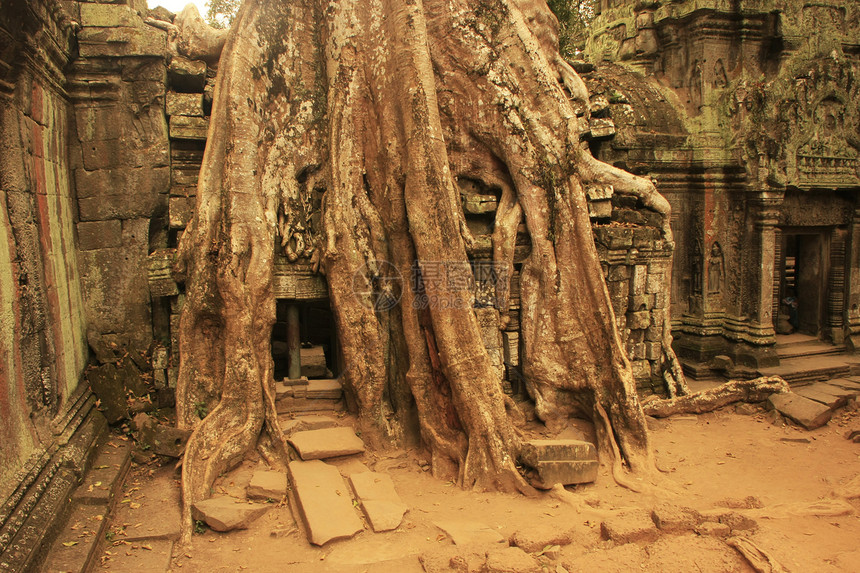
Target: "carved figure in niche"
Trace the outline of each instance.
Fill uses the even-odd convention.
[[[695,60],[691,70],[689,91],[691,103],[698,108],[702,103],[702,68],[700,60]]]
[[[709,293],[716,294],[720,293],[723,280],[723,266],[724,266],[722,249],[719,243],[715,241],[712,245],[708,263],[708,277],[707,284]]]
[[[694,249],[692,256],[692,294],[702,294],[703,256],[703,250],[701,241],[697,239],[695,242]]]
[[[713,88],[724,88],[728,85],[728,81],[727,76],[724,65],[722,59],[718,59],[716,63],[714,69]]]

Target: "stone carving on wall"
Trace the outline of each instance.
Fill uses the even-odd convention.
[[[759,83],[743,80],[734,85],[729,94],[728,109],[731,119],[726,135],[730,139],[741,164],[745,165],[751,178],[764,184],[793,186],[801,188],[860,186],[860,144],[857,102],[860,95],[856,66],[835,50],[829,55],[799,62],[786,73],[769,82]],[[738,145],[737,133],[746,133]]]
[[[708,263],[708,269],[707,288],[709,294],[720,294],[722,291],[722,286],[724,275],[724,263],[723,252],[719,242],[715,241],[711,247]]]

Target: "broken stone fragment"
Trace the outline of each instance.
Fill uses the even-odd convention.
[[[555,525],[547,525],[536,524],[517,531],[510,537],[510,544],[518,547],[527,553],[536,553],[541,551],[548,546],[566,546],[573,542],[573,530],[566,530]]]
[[[407,509],[397,493],[390,477],[386,474],[374,472],[351,473],[349,479],[357,498],[359,499],[366,518],[375,532],[387,531],[395,529],[399,526]]]
[[[203,521],[213,530],[223,532],[239,529],[247,529],[250,524],[268,510],[270,506],[266,504],[250,504],[238,501],[228,497],[218,497],[201,501],[192,505],[192,518],[199,521]]]
[[[482,545],[491,544],[505,544],[506,540],[498,531],[485,524],[479,522],[459,520],[452,521],[438,521],[433,524],[450,537],[453,543],[458,546],[476,544]]]
[[[494,548],[487,553],[487,558],[486,563],[482,571],[489,573],[534,573],[542,570],[536,560],[518,547],[506,547],[504,548]]]
[[[670,504],[661,504],[653,509],[651,513],[652,520],[657,527],[662,531],[668,533],[680,533],[694,530],[698,525],[704,521],[704,517],[697,511],[691,508],[674,506]]]
[[[767,402],[768,408],[776,410],[808,430],[816,429],[828,423],[832,416],[832,411],[828,406],[803,397],[791,392],[769,395]]]
[[[295,432],[289,437],[289,442],[296,450],[302,459],[306,461],[361,453],[365,450],[364,444],[351,427],[339,427]]]
[[[135,416],[133,424],[137,431],[136,439],[140,445],[156,454],[177,458],[182,455],[191,432],[189,430],[181,429],[159,423],[148,415],[142,413]]]
[[[254,473],[246,490],[247,499],[262,500],[272,500],[277,501],[282,499],[286,496],[287,486],[287,481],[286,474],[282,472],[271,470],[257,470]]]
[[[568,485],[593,482],[596,478],[598,467],[597,455],[593,444],[577,440],[532,440],[523,444],[519,456],[520,461],[534,470],[527,476],[535,487],[549,489],[555,484]]]
[[[642,510],[634,510],[616,515],[607,519],[601,523],[601,534],[604,539],[610,540],[620,545],[628,543],[641,541],[650,542],[655,540],[659,536],[659,532],[654,523],[649,512]]]

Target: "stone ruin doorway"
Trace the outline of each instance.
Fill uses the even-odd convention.
[[[829,257],[829,234],[820,229],[782,229],[776,250],[774,295],[778,313],[774,313],[776,334],[784,335],[797,333],[818,338],[824,333],[830,264]]]
[[[336,378],[342,370],[342,362],[338,344],[336,327],[333,314],[328,300],[307,301],[303,300],[277,299],[276,322],[272,330],[272,355],[274,363],[274,380],[297,379],[303,376],[309,379],[329,379]]]

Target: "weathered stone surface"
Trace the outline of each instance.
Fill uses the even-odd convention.
[[[319,378],[327,375],[326,361],[323,346],[316,345],[309,348],[300,348],[301,362],[301,376],[309,378]]]
[[[171,61],[168,71],[168,78],[171,86],[176,90],[180,92],[197,93],[202,92],[206,81],[206,64],[201,61],[193,61],[181,56],[174,56]]]
[[[543,524],[530,525],[515,532],[510,539],[510,544],[518,547],[528,553],[536,553],[541,551],[548,546],[558,545],[559,546],[566,546],[573,542],[574,535],[573,530],[566,530],[555,525]]]
[[[592,138],[598,139],[599,138],[606,138],[616,134],[616,128],[614,122],[608,118],[593,118],[589,121],[589,125]]]
[[[289,438],[289,442],[297,451],[303,460],[316,460],[339,456],[356,454],[364,452],[364,444],[351,427],[337,427],[295,432]]]
[[[241,502],[229,497],[218,497],[201,501],[192,505],[192,519],[204,521],[212,530],[223,532],[239,529],[247,529],[250,524],[266,512],[271,507],[267,504],[252,504]]]
[[[128,5],[122,5],[87,3],[81,3],[80,7],[81,23],[82,27],[108,27],[135,26],[142,23],[140,17],[135,13],[130,10]]]
[[[685,507],[680,507],[668,504],[661,504],[653,509],[651,513],[652,522],[662,531],[668,533],[678,533],[694,530],[697,525],[702,522],[704,518],[699,512],[694,509]]]
[[[341,383],[336,379],[310,379],[305,387],[305,397],[309,399],[324,399],[337,400],[341,398],[343,393]]]
[[[393,530],[399,527],[407,508],[400,498],[395,489],[391,478],[386,474],[374,472],[352,473],[349,479],[356,496],[359,500],[365,515],[372,528],[376,532]]]
[[[461,520],[449,521],[435,521],[434,524],[446,534],[450,537],[454,544],[461,546],[474,544],[481,545],[506,544],[504,537],[497,530],[492,528],[485,524],[478,522]]]
[[[134,419],[134,423],[138,431],[137,438],[138,442],[156,454],[177,458],[181,457],[191,433],[190,430],[177,428],[159,423],[147,414],[137,414]]]
[[[206,140],[209,124],[208,118],[187,116],[176,115],[170,117],[169,126],[169,133],[171,138],[175,139]]]
[[[98,398],[98,407],[102,412],[109,423],[114,424],[126,418],[128,414],[128,404],[127,400],[129,391],[141,396],[145,393],[145,389],[140,372],[131,360],[123,360],[117,363],[110,363],[88,369],[86,373],[87,379],[93,392]]]
[[[541,461],[596,460],[597,456],[595,446],[588,442],[577,440],[532,440],[524,442],[519,453],[519,457],[522,462],[532,466]]]
[[[329,416],[314,414],[289,417],[290,418],[283,417],[279,419],[279,423],[282,430],[288,436],[295,432],[320,429],[338,427],[338,421]]]
[[[824,404],[834,410],[846,405],[849,398],[853,396],[854,392],[849,390],[821,382],[796,388],[793,391],[799,395]]]
[[[659,536],[659,532],[651,518],[650,513],[644,510],[633,510],[608,518],[601,523],[601,534],[604,539],[611,540],[617,544],[623,544],[642,541],[647,542],[654,541]]]
[[[349,490],[337,468],[318,460],[305,462],[296,460],[289,464],[289,474],[292,487],[295,494],[300,516],[305,526],[310,543],[321,546],[332,540],[348,538],[362,530],[363,526],[353,507]]]
[[[832,416],[832,410],[826,405],[808,399],[790,392],[779,394],[772,394],[767,401],[768,407],[776,410],[808,430],[812,430],[827,424]]]
[[[168,226],[172,229],[184,229],[193,216],[196,203],[196,197],[178,197],[170,196],[168,203]]]
[[[180,294],[176,283],[172,276],[172,266],[175,260],[176,254],[176,249],[159,249],[150,254],[147,258],[148,276],[148,281],[150,293],[153,297],[159,297],[172,296]]]
[[[726,524],[707,521],[699,525],[695,529],[696,533],[703,536],[728,537],[731,533],[731,528]]]
[[[203,110],[203,98],[202,93],[181,93],[170,91],[166,97],[166,111],[167,115],[172,116],[176,115],[201,117],[204,115]]]
[[[598,465],[596,451],[592,443],[575,440],[532,440],[523,444],[519,456],[520,461],[535,471],[528,476],[534,486],[541,488],[549,488],[558,483],[565,484],[589,483],[596,479]]]
[[[106,221],[83,221],[77,223],[78,239],[78,245],[80,250],[90,250],[113,247],[118,247],[122,245],[122,223],[118,220],[110,220]]]
[[[84,27],[78,34],[80,56],[85,57],[138,56],[167,56],[167,47],[166,32],[149,26],[128,26],[112,28]]]
[[[483,571],[490,573],[537,573],[543,570],[534,558],[518,547],[507,547],[505,548],[495,548],[490,550],[487,554],[487,559]]]
[[[285,473],[273,470],[264,470],[260,469],[255,471],[246,490],[246,494],[249,499],[262,500],[273,500],[277,501],[283,499],[287,491],[287,478]]]

